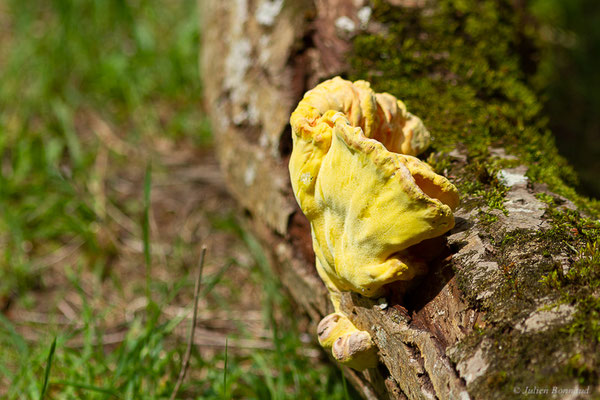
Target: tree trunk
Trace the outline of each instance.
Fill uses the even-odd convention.
[[[455,214],[456,227],[437,243],[438,253],[429,264],[429,272],[400,297],[393,290],[383,299],[369,299],[353,293],[344,293],[342,307],[358,328],[368,331],[379,349],[380,367],[360,373],[344,368],[345,374],[366,399],[464,399],[514,398],[538,390],[537,394],[558,393],[558,398],[574,398],[598,393],[597,342],[570,333],[580,312],[577,303],[566,299],[542,278],[555,271],[564,276],[581,256],[562,246],[549,248],[558,217],[549,215],[547,198],[561,204],[560,212],[575,207],[567,199],[549,192],[544,184],[534,183],[526,177],[527,167],[502,148],[491,148],[489,154],[509,166],[488,179],[499,179],[504,189],[503,208],[497,209],[481,203],[484,193],[462,193],[462,205]],[[371,9],[366,1],[336,0],[236,0],[200,0],[202,20],[201,69],[208,114],[211,120],[220,161],[230,191],[247,213],[252,230],[261,240],[284,287],[313,323],[311,334],[316,338],[316,324],[332,310],[327,291],[315,271],[309,224],[298,207],[290,187],[287,165],[291,149],[289,116],[304,93],[325,78],[347,73],[353,38],[361,29],[385,31],[386,27],[378,21],[368,21]],[[454,183],[470,179],[466,172],[473,169],[467,150],[461,144],[453,151],[439,156],[445,161],[445,173]],[[392,0],[392,5],[418,12],[435,12],[435,2]]]

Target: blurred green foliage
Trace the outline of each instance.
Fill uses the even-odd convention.
[[[556,137],[559,149],[569,160],[576,169],[580,177],[582,190],[589,195],[600,198],[600,104],[600,15],[600,2],[593,0],[531,0],[530,5],[531,12],[539,21],[536,29],[540,30],[543,42],[538,57],[540,74],[544,77],[542,86],[537,89],[544,94],[544,101],[552,130]]]
[[[0,359],[0,373],[12,383],[5,389],[6,399],[37,399],[43,384],[45,371],[50,371],[46,398],[61,399],[165,399],[171,395],[176,382],[185,348],[185,343],[174,344],[170,339],[174,330],[184,319],[183,315],[166,320],[162,319],[160,310],[184,288],[191,289],[185,277],[166,293],[160,293],[160,300],[144,315],[140,314],[128,323],[121,342],[111,351],[101,344],[107,332],[103,331],[101,318],[111,309],[95,310],[80,285],[79,271],[69,270],[68,274],[84,305],[78,326],[72,326],[57,333],[55,350],[50,365],[48,355],[51,348],[51,337],[46,344],[29,343],[16,330],[10,321],[0,314],[0,345],[3,349]],[[225,350],[205,358],[197,346],[193,348],[188,375],[177,398],[219,399],[324,399],[339,400],[358,399],[357,394],[346,385],[337,368],[316,362],[303,351],[312,347],[300,340],[290,305],[276,279],[270,272],[265,255],[255,239],[243,231],[232,218],[226,224],[240,235],[254,258],[252,280],[264,286],[263,308],[265,320],[272,329],[273,349],[255,349],[245,355]],[[224,284],[222,271],[210,276],[204,276],[201,297],[207,297],[216,284]],[[242,331],[239,335],[231,338],[231,344],[238,339],[252,338],[247,332]],[[274,313],[282,313],[288,317],[274,323]],[[84,338],[80,346],[73,346],[71,339]],[[222,310],[236,309],[224,300]]]
[[[70,287],[52,289],[77,293],[83,306],[75,324],[53,325],[53,309],[38,341],[27,340],[20,332],[28,327],[0,315],[0,395],[10,399],[39,399],[45,372],[49,372],[46,399],[149,399],[168,398],[175,386],[185,345],[173,339],[173,331],[183,317],[167,318],[160,310],[171,304],[181,290],[192,290],[187,275],[174,282],[151,281],[147,282],[149,306],[119,327],[123,336],[115,345],[105,345],[104,317],[114,311],[109,307],[97,310],[93,304],[105,285],[115,285],[110,294],[122,291],[119,271],[110,272],[111,281],[98,274],[93,287],[97,294],[83,291],[81,271],[102,270],[119,250],[110,235],[123,230],[104,210],[108,202],[119,216],[129,224],[127,234],[143,244],[149,274],[152,255],[149,228],[151,174],[144,182],[143,172],[152,159],[152,144],[159,143],[174,147],[178,140],[199,147],[211,144],[211,134],[203,109],[197,62],[199,36],[196,0],[167,1],[149,0],[7,0],[0,3],[0,306],[5,308],[11,299],[22,307],[31,289],[53,290],[42,286],[42,276],[53,271],[48,266],[64,248],[70,248],[74,256],[59,260],[62,274],[69,277]],[[256,243],[233,219],[229,224],[256,260],[250,264],[252,282],[264,288],[265,329],[271,330],[274,349],[255,349],[247,353],[215,351],[214,356],[204,357],[196,347],[180,396],[211,399],[236,398],[277,399],[316,398],[345,400],[349,397],[339,370],[304,352],[313,346],[301,341],[289,305]],[[204,297],[217,285],[229,285],[233,297],[244,295],[224,274],[228,266],[205,279]],[[234,299],[213,296],[210,302],[224,312],[235,310]],[[128,196],[119,195],[115,182],[122,178],[135,187]],[[191,250],[189,244],[173,252],[173,258]],[[56,334],[56,347],[49,358],[52,336]],[[121,147],[140,153],[132,159]],[[237,339],[248,338],[250,334],[240,329]],[[124,262],[144,264],[135,258]],[[73,339],[81,341],[73,347]]]
[[[59,247],[73,240],[81,240],[90,262],[100,261],[112,249],[103,247],[97,239],[98,227],[102,222],[89,186],[94,179],[92,167],[96,160],[98,144],[93,118],[101,118],[123,138],[134,145],[147,140],[151,135],[162,135],[175,139],[185,136],[194,138],[200,146],[211,139],[207,123],[201,112],[201,91],[197,68],[198,30],[193,0],[161,3],[145,0],[127,2],[119,0],[63,1],[27,1],[12,0],[3,5],[0,72],[0,234],[3,244],[0,256],[0,298],[9,291],[31,286],[32,271],[43,267],[32,261],[38,256],[51,253]]]

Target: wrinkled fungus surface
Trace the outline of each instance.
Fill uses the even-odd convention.
[[[361,343],[360,347],[347,345],[346,354],[334,345],[334,357],[343,362],[359,357],[351,347],[366,351],[364,333],[357,330],[339,311],[340,291],[352,291],[371,297],[379,295],[384,285],[400,280],[409,280],[424,270],[423,264],[410,248],[421,241],[444,234],[454,226],[452,210],[457,207],[459,200],[456,188],[445,178],[435,173],[429,165],[414,157],[429,145],[430,135],[420,119],[407,111],[403,103],[390,94],[375,94],[367,81],[350,82],[337,77],[322,83],[307,93],[291,116],[293,150],[289,166],[292,185],[298,203],[310,222],[318,272],[329,290],[338,318],[329,318],[327,324],[342,324],[343,329],[321,326],[319,331],[336,332],[335,338],[319,339],[326,348],[337,341],[345,343]],[[339,330],[361,337],[349,340]],[[345,362],[358,369],[365,366]]]

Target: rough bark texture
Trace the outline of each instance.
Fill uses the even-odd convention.
[[[541,238],[550,226],[544,215],[547,206],[535,194],[548,192],[544,186],[531,183],[525,176],[526,166],[503,169],[499,175],[508,189],[504,201],[506,212],[472,206],[473,195],[464,195],[461,208],[456,212],[456,226],[445,238],[422,245],[429,254],[434,249],[428,274],[408,289],[390,290],[384,299],[369,299],[347,292],[343,298],[342,307],[359,328],[369,331],[380,350],[381,367],[360,373],[346,369],[345,374],[366,399],[425,399],[512,398],[534,387],[545,389],[579,387],[577,376],[561,372],[561,366],[588,345],[561,334],[561,328],[569,324],[575,311],[571,304],[557,304],[557,298],[541,287],[540,275],[559,263],[566,272],[573,261],[573,254],[545,253]],[[231,192],[248,213],[251,227],[263,243],[282,282],[294,300],[313,323],[313,336],[317,322],[332,310],[326,291],[315,271],[308,223],[296,205],[289,183],[287,164],[291,146],[289,116],[304,92],[320,80],[344,72],[347,68],[345,54],[351,49],[350,40],[354,31],[366,27],[364,6],[367,2],[344,0],[287,1],[251,0],[201,0],[202,28],[201,74],[205,83],[205,94],[217,144],[220,162]],[[464,151],[456,150],[449,155],[447,175],[456,182],[461,181],[468,160]],[[412,1],[394,1],[394,6],[423,7],[428,2]],[[497,220],[492,224],[477,216],[483,211]],[[501,148],[491,151],[498,158],[510,158]],[[592,385],[589,393],[599,390]]]

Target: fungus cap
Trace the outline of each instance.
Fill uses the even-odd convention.
[[[419,270],[418,266],[412,267],[402,260],[403,252],[411,246],[424,240],[441,235],[454,226],[452,211],[458,204],[458,194],[455,187],[445,178],[435,173],[429,165],[410,155],[422,150],[429,141],[429,134],[419,119],[407,112],[404,105],[389,94],[374,94],[367,82],[359,81],[353,84],[340,78],[334,78],[321,84],[306,94],[291,117],[294,145],[290,165],[291,181],[297,201],[311,224],[315,254],[318,260],[317,269],[331,289],[355,291],[368,296],[376,295],[382,286],[393,281],[412,279]],[[405,149],[407,154],[398,154]]]

